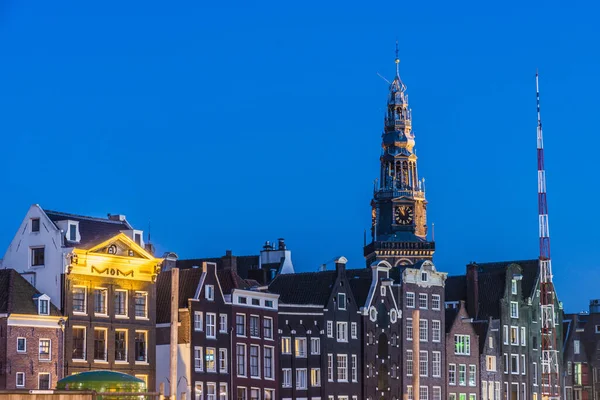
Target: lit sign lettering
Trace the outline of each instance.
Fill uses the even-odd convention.
[[[131,270],[127,272],[124,272],[116,268],[111,268],[109,267],[102,269],[97,268],[93,266],[91,266],[91,271],[92,273],[96,273],[102,275],[119,277],[120,276],[129,277],[134,278],[134,272],[135,271]]]

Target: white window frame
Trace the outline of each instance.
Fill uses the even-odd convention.
[[[511,326],[510,329],[510,336],[509,341],[510,339],[510,344],[513,345],[518,346],[519,344],[519,327],[515,326]],[[513,339],[513,331],[517,333],[514,336],[514,342]]]
[[[16,372],[16,379],[15,384],[16,382],[16,387],[19,388],[25,387],[26,383],[26,376],[25,372]],[[22,383],[23,384],[19,385],[19,376],[23,377],[22,378]]]
[[[415,298],[415,293],[413,292],[407,292],[406,295],[406,307],[409,308],[415,308],[415,303],[416,305]]]
[[[320,353],[320,338],[318,337],[311,337],[310,340],[310,354],[313,355],[319,355]]]
[[[503,343],[506,345],[510,344],[509,343],[509,332],[508,325],[503,325],[503,335],[504,335],[503,339]]]
[[[83,305],[83,311],[75,311],[74,307],[73,306],[73,290],[71,292],[71,305],[72,311],[74,315],[87,315],[87,300],[88,291],[86,286],[78,285],[74,285],[72,289],[83,289],[83,295],[84,293],[83,300],[84,300]]]
[[[441,340],[441,321],[439,320],[432,320],[432,342],[440,342]],[[437,324],[437,329],[436,327]]]
[[[520,327],[520,342],[521,346],[526,346],[526,327]]]
[[[321,373],[320,368],[311,368],[311,376],[310,378],[311,382],[310,386],[313,387],[320,387],[321,385]]]
[[[201,346],[194,346],[194,368],[195,372],[203,372],[204,370],[204,356],[203,347]],[[199,364],[196,362],[199,361]]]
[[[351,357],[351,378],[352,382],[357,382],[357,356],[356,354],[352,354]]]
[[[215,313],[209,313],[207,312],[205,318],[206,316],[206,338],[211,339],[215,339],[216,337],[217,326],[216,325],[217,314]],[[212,319],[212,324],[211,322]]]
[[[519,303],[515,301],[511,301],[510,304],[510,317],[514,319],[518,319],[519,317]]]
[[[227,314],[221,313],[219,315],[219,332],[222,333],[227,333]]]
[[[236,346],[236,376],[245,378],[249,376],[248,367],[248,356],[247,345],[244,343],[237,343]],[[244,368],[243,374],[240,374],[240,372],[238,366],[238,357],[240,356],[239,351],[238,353],[239,348],[243,348]]]
[[[285,388],[291,388],[292,386],[292,369],[290,368],[282,368],[282,387]]]
[[[288,354],[286,355],[292,354],[291,337],[282,337],[281,340],[281,354]]]
[[[27,349],[27,339],[24,337],[17,337],[17,353],[26,353]],[[19,350],[19,340],[23,339],[23,349],[21,350]]]
[[[328,372],[328,382],[333,382],[334,380],[334,375],[333,354],[327,354],[328,366],[327,364]]]
[[[200,382],[196,381],[194,387],[194,399],[197,400],[203,400],[204,398],[203,382]]]
[[[419,350],[419,375],[422,377],[428,377],[429,375],[429,367],[428,369],[429,362],[428,355],[428,351],[424,350],[426,351],[421,350],[420,352]]]
[[[219,348],[218,351],[218,362],[219,366],[218,368],[220,373],[227,373],[228,369],[228,358],[227,356],[228,348]]]
[[[327,321],[327,337],[332,338],[333,338],[333,321]]]
[[[357,323],[355,322],[351,322],[351,335],[352,339],[357,339]]]
[[[468,385],[472,387],[478,386],[477,385],[477,369],[475,364],[469,364],[468,369]],[[471,376],[473,376],[473,380],[471,383]]]
[[[456,364],[451,363],[450,365],[449,363],[448,374],[448,384],[454,386],[456,385],[457,379],[457,371]],[[451,379],[451,376],[453,376],[453,379]]]
[[[245,313],[236,313],[235,325],[236,327],[236,336],[239,337],[247,337],[247,318]],[[239,333],[238,330],[238,317],[241,317],[243,320],[243,333]]]
[[[203,316],[203,312],[199,311],[195,311],[194,314],[194,331],[198,332],[202,332],[203,330],[203,320],[204,322]]]
[[[249,327],[249,334],[251,338],[260,338],[260,334],[262,326],[261,325],[261,321],[260,316],[255,314],[251,314],[249,320],[248,329]],[[256,324],[256,332],[253,331],[253,321],[257,321]]]
[[[519,374],[519,365],[520,363],[518,354],[511,354],[510,361],[510,373],[513,374]],[[513,369],[513,359],[516,359],[516,371],[514,370]]]
[[[432,308],[430,309],[434,310],[439,311],[441,307],[441,296],[436,294],[432,294]],[[437,308],[436,306],[437,303]]]
[[[336,338],[337,342],[348,342],[348,322],[338,321],[336,323]]]
[[[46,261],[45,246],[32,246],[29,251],[30,257],[30,262],[29,264],[31,268],[37,268],[44,267],[46,263],[45,262]],[[39,249],[43,249],[42,250],[44,254],[44,262],[43,264],[37,264],[35,265],[33,264],[34,260],[34,251]]]
[[[346,294],[344,293],[338,293],[337,297],[338,307],[339,310],[346,310]]]
[[[209,400],[217,400],[218,393],[217,392],[217,386],[216,382],[207,382],[206,385],[206,399]]]
[[[263,375],[264,379],[270,380],[274,380],[276,371],[275,370],[275,357],[276,359],[275,348],[272,346],[264,346],[263,351]],[[266,372],[267,368],[266,357],[266,349],[269,349],[271,353],[270,367],[271,371],[270,372],[270,377]]]
[[[39,372],[38,375],[38,388],[39,390],[41,385],[40,384],[42,375],[43,376],[48,376],[48,386],[50,386],[46,389],[50,389],[52,388],[52,384],[51,373],[47,372]]]
[[[470,355],[470,347],[471,349],[470,342],[470,335],[459,334],[455,334],[454,337],[454,354],[459,355]],[[462,340],[464,347],[465,351],[458,351],[457,347],[457,343],[461,342]]]
[[[219,399],[220,400],[228,400],[228,384],[225,382],[220,382],[219,385],[219,389],[217,395],[217,396]],[[224,391],[223,389],[224,387]]]
[[[301,390],[306,390],[308,387],[308,372],[307,368],[300,368],[296,369],[296,389]],[[302,373],[304,376],[303,382],[304,381],[303,383],[301,378],[300,380]]]
[[[420,319],[419,322],[419,341],[422,342],[427,342],[428,340],[428,320],[426,319]]]
[[[419,293],[418,298],[418,302],[419,302],[418,306],[420,306],[417,308],[427,310],[428,308],[428,294],[426,293]],[[425,304],[423,307],[421,301],[424,300]]]
[[[205,285],[205,299],[209,301],[214,301],[214,285]]]
[[[294,354],[296,358],[306,358],[307,356],[307,338],[305,337],[298,337],[294,338]]]
[[[255,345],[251,344],[250,346],[250,350],[248,354],[249,364],[249,376],[252,378],[256,378],[260,379],[261,377],[261,348],[259,345]],[[256,348],[256,354],[257,368],[256,370],[257,374],[253,375],[252,370],[252,350]]]
[[[336,360],[337,372],[337,382],[348,382],[348,355],[346,354],[337,354]]]
[[[441,352],[439,351],[432,351],[432,376],[435,377],[441,377]]]
[[[414,336],[412,318],[406,318],[406,338],[408,341],[412,341]]]
[[[517,283],[516,279],[512,279],[511,282],[511,294],[516,295],[518,293],[517,290]]]
[[[263,335],[264,339],[271,340],[275,339],[274,338],[274,332],[273,334],[274,328],[273,319],[274,318],[265,316],[264,318],[263,316]],[[266,321],[270,321],[270,336],[267,336],[266,332],[265,323]]]
[[[526,373],[526,368],[525,355],[523,354],[521,354],[521,374],[525,375]]]

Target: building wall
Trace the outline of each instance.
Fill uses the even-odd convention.
[[[38,389],[38,378],[40,373],[50,373],[50,388],[55,388],[57,380],[62,379],[62,333],[60,328],[46,328],[30,326],[8,326],[6,332],[3,342],[6,343],[6,360],[5,370],[6,385],[5,389]],[[50,360],[40,360],[39,353],[39,349],[40,339],[50,339],[51,343]],[[17,352],[17,337],[26,338],[26,352]],[[25,375],[25,387],[16,387],[16,377],[18,372],[23,372]]]
[[[7,389],[7,373],[11,370],[8,368],[7,359],[7,319],[8,318],[4,317],[0,319],[0,389]]]
[[[446,335],[446,372],[447,392],[449,400],[466,400],[464,399],[476,400],[479,395],[480,391],[479,340],[470,317],[467,312],[464,303],[462,303],[455,318],[450,330]],[[469,351],[461,350],[461,344],[457,345],[457,339],[461,339],[465,337],[469,337]],[[454,383],[450,379],[450,367],[454,368]],[[461,366],[464,366],[464,384],[461,378]],[[471,368],[475,368],[475,374],[474,379],[471,379]]]
[[[187,399],[193,399],[193,386],[191,374],[193,368],[193,364],[190,359],[190,343],[181,343],[177,345],[177,358],[178,362],[177,369],[177,380],[178,384],[177,389],[178,396],[185,392]],[[164,384],[165,395],[170,392],[169,380],[170,378],[170,344],[156,345],[156,357],[158,361],[156,365],[156,383],[155,390],[159,392],[160,384]]]
[[[61,309],[61,275],[66,269],[67,262],[64,255],[70,249],[62,248],[63,239],[60,232],[37,205],[32,205],[19,227],[3,258],[2,268],[11,268],[22,274],[34,286],[41,292],[46,294],[50,297],[52,302],[57,308]],[[31,247],[45,246],[45,266],[31,267]],[[31,232],[31,218],[40,218],[40,232]]]
[[[498,400],[501,392],[503,364],[502,355],[500,351],[500,343],[501,339],[499,327],[499,320],[491,320],[487,322],[479,322],[487,326],[482,330],[487,333],[478,339],[483,340],[484,344],[480,343],[481,352],[480,357],[480,375],[480,389],[482,400]],[[494,361],[491,368],[488,361],[488,357],[493,357]]]

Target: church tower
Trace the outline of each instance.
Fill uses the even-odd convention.
[[[406,87],[400,79],[398,51],[396,47],[396,75],[389,88],[389,93],[382,137],[382,154],[380,158],[380,176],[375,184],[373,198],[371,202],[372,212],[371,243],[365,246],[364,255],[368,266],[376,260],[386,260],[393,266],[414,264],[417,260],[432,259],[436,244],[427,240],[427,223],[426,214],[427,202],[425,196],[425,179],[419,180],[415,147],[415,138],[412,128],[411,110],[408,106],[408,98]]]

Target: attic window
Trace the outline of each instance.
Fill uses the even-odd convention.
[[[39,232],[40,230],[40,219],[38,218],[32,218],[31,221],[31,232]]]
[[[49,315],[49,300],[45,299],[39,299],[38,302],[38,313],[41,315]]]
[[[212,285],[206,285],[205,290],[205,298],[210,301],[213,301],[214,299],[214,286]]]
[[[75,224],[69,224],[69,235],[68,240],[71,241],[77,241],[77,225]]]
[[[518,294],[517,293],[517,281],[514,279],[512,279],[511,284],[511,293],[514,295]]]
[[[338,309],[343,310],[347,309],[346,308],[346,297],[345,293],[338,293]]]
[[[135,233],[134,235],[134,239],[135,243],[141,246],[141,234],[139,233]]]
[[[422,272],[421,275],[421,279],[424,283],[425,282],[428,280],[428,273],[426,272]]]

